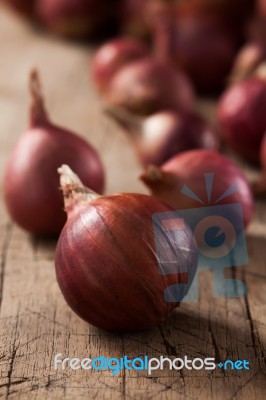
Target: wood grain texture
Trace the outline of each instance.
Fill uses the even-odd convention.
[[[106,333],[90,326],[78,318],[66,305],[55,280],[54,259],[55,243],[33,238],[10,221],[3,204],[1,188],[0,217],[0,398],[7,399],[37,400],[80,399],[177,399],[202,400],[216,399],[257,400],[266,398],[266,371],[265,360],[266,328],[266,220],[265,203],[257,205],[257,217],[249,231],[248,240],[250,261],[248,266],[227,271],[229,276],[238,277],[247,283],[249,290],[248,297],[239,299],[221,299],[212,297],[212,273],[207,271],[200,275],[200,302],[184,304],[172,314],[166,323],[151,331],[121,336]],[[36,32],[0,7],[0,178],[1,182],[8,154],[27,124],[27,77],[29,69],[33,66],[40,68],[44,83],[48,109],[54,121],[72,129],[87,137],[101,153],[108,175],[107,192],[135,191],[146,193],[137,179],[140,169],[130,145],[113,124],[102,116],[100,103],[89,80],[89,66],[92,50],[84,46],[63,42]],[[140,355],[182,357],[215,357],[218,362],[228,358],[250,360],[251,371],[225,371],[218,369],[214,371],[156,371],[151,378],[145,372],[127,371],[114,376],[107,371],[97,372],[53,370],[53,358],[58,353],[71,357],[95,357],[102,355],[109,357],[136,356]]]

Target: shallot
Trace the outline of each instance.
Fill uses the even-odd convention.
[[[188,75],[197,89],[202,93],[213,92],[220,90],[225,85],[227,76],[232,67],[236,51],[236,41],[232,35],[217,18],[203,14],[186,13],[182,13],[177,15],[175,23],[173,26],[172,41],[172,59],[176,66],[183,69]]]
[[[9,159],[6,169],[4,181],[4,196],[8,211],[12,217],[20,226],[34,234],[50,236],[58,235],[65,224],[66,219],[62,197],[59,188],[59,180],[56,169],[65,161],[78,171],[83,181],[95,190],[102,193],[104,185],[104,171],[98,155],[91,145],[82,138],[67,130],[54,125],[50,122],[44,105],[39,78],[37,71],[32,71],[30,78],[30,90],[32,99],[29,128],[20,139],[14,149]]]
[[[139,194],[121,194],[106,196],[100,196],[84,186],[80,180],[65,164],[59,170],[68,219],[59,239],[55,260],[57,281],[68,304],[80,317],[95,326],[110,331],[120,332],[137,331],[150,328],[161,323],[178,304],[177,298],[180,302],[187,292],[196,272],[197,264],[197,253],[191,231],[185,224],[179,226],[178,235],[168,235],[163,224],[157,224],[156,232],[160,239],[160,244],[165,246],[163,251],[165,265],[169,266],[167,272],[160,270],[156,253],[153,218],[156,213],[171,213],[171,208],[152,197]],[[165,290],[175,284],[175,294],[166,301]]]
[[[95,83],[99,91],[102,92],[106,91],[112,78],[118,70],[127,64],[136,60],[146,57],[148,54],[148,50],[144,44],[140,41],[136,39],[128,37],[123,37],[111,40],[100,47],[97,51],[94,57],[92,65],[92,76]]]
[[[183,151],[198,148],[216,150],[219,148],[220,142],[218,135],[213,127],[202,117],[196,113],[188,112],[179,110],[163,110],[144,119],[139,119],[119,109],[108,109],[107,113],[120,124],[128,135],[135,147],[140,160],[143,165],[153,164],[158,166],[162,164],[173,156]]]
[[[111,107],[117,107],[124,108],[126,111],[140,115],[149,115],[163,109],[180,107],[189,110],[193,109],[195,100],[193,88],[185,75],[181,72],[177,70],[171,65],[157,60],[151,57],[147,57],[125,66],[116,73],[111,81],[108,89],[105,95],[105,102]]]
[[[265,111],[266,97],[266,83],[264,79],[257,77],[252,77],[244,81],[234,85],[228,88],[220,99],[218,107],[218,119],[220,126],[222,136],[229,147],[233,149],[238,154],[250,162],[258,164],[261,144],[266,128],[266,115]]]
[[[243,173],[237,165],[232,161],[226,157],[214,151],[202,150],[192,150],[180,154],[167,161],[162,167],[150,166],[144,172],[141,176],[141,179],[150,190],[152,194],[172,207],[177,210],[228,204],[240,203],[242,207],[245,227],[251,222],[254,210],[254,202],[250,186]]]

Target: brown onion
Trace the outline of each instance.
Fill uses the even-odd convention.
[[[251,162],[258,164],[261,142],[266,129],[266,115],[265,111],[266,97],[266,84],[264,80],[260,78],[254,77],[234,85],[225,91],[219,102],[218,111],[218,119],[220,126],[222,135],[225,141],[235,152]]]
[[[110,23],[117,13],[120,2],[120,0],[113,0],[111,6],[109,0],[37,0],[36,9],[36,13],[41,23],[50,30],[56,34],[71,38],[85,38],[98,35],[107,32],[110,27]]]
[[[133,61],[144,57],[148,55],[148,50],[144,44],[140,41],[136,39],[128,37],[122,37],[111,40],[100,47],[97,51],[94,57],[92,65],[92,76],[95,83],[99,91],[102,92],[106,91],[108,87],[110,82],[114,75],[120,68],[129,63]]]
[[[154,196],[170,205],[177,210],[227,204],[240,203],[242,206],[244,218],[245,226],[249,224],[253,216],[254,208],[254,203],[250,187],[242,171],[228,158],[214,151],[200,150],[192,150],[178,155],[172,158],[161,167],[151,166],[142,174],[141,179],[149,188]],[[212,190],[210,198],[208,198],[208,191],[206,188],[205,174],[212,174]],[[184,186],[194,193],[197,197],[194,196],[190,197],[184,191]],[[237,189],[232,192],[223,198],[223,196],[231,188]]]
[[[191,110],[194,106],[195,99],[193,89],[187,77],[181,72],[174,69],[171,65],[149,57],[134,62],[125,66],[116,73],[105,95],[105,101],[112,107],[118,107],[123,108],[129,112],[141,115],[148,115],[163,109],[180,107]]]
[[[158,166],[162,164],[173,156],[186,150],[197,148],[217,150],[220,144],[218,136],[213,127],[202,117],[196,113],[174,110],[164,110],[150,116],[143,120],[139,120],[129,114],[117,109],[108,109],[108,114],[112,116],[124,129],[135,146],[137,153],[142,164],[145,165],[153,164]]]
[[[66,165],[59,169],[61,176],[61,186],[63,190],[65,199],[65,206],[68,216],[68,220],[61,234],[57,247],[55,262],[57,279],[62,292],[69,306],[81,317],[88,322],[102,329],[119,332],[135,331],[150,328],[162,322],[177,305],[176,299],[172,298],[172,302],[165,302],[164,293],[168,286],[180,283],[192,282],[197,266],[197,256],[192,233],[185,225],[180,228],[178,237],[175,242],[168,242],[168,251],[165,262],[172,261],[167,274],[163,275],[160,272],[155,247],[155,233],[153,229],[153,214],[168,212],[173,210],[168,206],[151,197],[138,194],[120,194],[109,196],[100,196],[83,186],[78,177]],[[181,298],[188,292],[178,285],[176,294]],[[161,240],[166,240],[166,233],[158,223],[157,229],[161,232]],[[175,254],[173,262],[170,253]]]
[[[42,235],[58,235],[65,223],[66,219],[62,198],[59,188],[59,180],[56,169],[65,161],[78,171],[83,181],[97,191],[102,192],[104,184],[104,174],[101,162],[95,150],[82,138],[73,133],[52,124],[49,120],[44,105],[37,72],[33,70],[30,80],[30,88],[32,99],[30,115],[30,125],[28,131],[22,136],[12,152],[7,165],[4,182],[4,197],[9,212],[13,219],[23,228],[35,234]]]

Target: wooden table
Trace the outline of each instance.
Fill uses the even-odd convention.
[[[55,243],[35,239],[15,225],[6,213],[1,196],[0,211],[0,398],[29,400],[34,399],[194,399],[266,399],[265,344],[266,340],[266,249],[265,208],[263,204],[257,206],[257,218],[248,233],[250,265],[229,272],[247,283],[249,291],[248,297],[236,299],[212,298],[211,271],[203,273],[200,278],[200,302],[183,304],[165,324],[148,332],[121,336],[108,334],[90,326],[77,317],[68,307],[62,297],[55,279],[54,264]],[[37,66],[42,74],[49,111],[56,122],[81,133],[89,139],[101,153],[108,174],[107,192],[136,191],[146,193],[137,178],[141,169],[128,142],[102,114],[100,104],[89,80],[89,67],[92,50],[85,46],[67,43],[33,31],[25,24],[0,7],[0,173],[1,182],[8,154],[26,127],[28,106],[27,75],[31,66]],[[155,371],[152,377],[141,371],[125,371],[113,377],[110,372],[70,371],[53,370],[53,359],[58,352],[71,357],[96,357],[100,355],[119,358],[125,355],[133,358],[139,355],[181,357],[215,357],[217,361],[247,359],[251,366],[250,371],[224,371],[218,368],[213,371]]]

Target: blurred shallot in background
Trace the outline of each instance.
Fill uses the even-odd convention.
[[[92,62],[88,69],[92,81],[102,101],[102,111],[117,122],[117,128],[126,133],[136,151],[140,163],[145,166],[151,164],[160,166],[172,157],[187,150],[198,149],[224,152],[230,157],[235,158],[240,166],[245,162],[257,171],[258,182],[266,181],[265,175],[266,89],[265,65],[266,53],[266,0],[125,0],[1,0],[29,23],[38,35],[46,31],[62,39],[81,41],[84,46],[94,46],[95,52]],[[202,112],[201,103],[211,98],[212,111]]]

